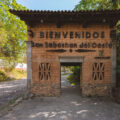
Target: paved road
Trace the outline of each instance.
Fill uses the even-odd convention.
[[[61,76],[61,88],[71,87],[69,86],[71,86],[68,80],[67,79],[68,75],[69,75],[71,74],[64,75],[64,73],[62,73]]]
[[[22,80],[17,80],[6,82],[4,82],[0,83],[0,106],[4,105],[17,96],[23,93],[24,93],[25,89],[26,91],[27,80],[25,79],[20,79]]]
[[[48,97],[44,98],[36,97],[36,98],[24,101],[18,105],[11,111],[6,115],[4,117],[0,118],[0,120],[120,120],[120,105],[108,99],[98,98],[85,98],[80,96],[80,94],[79,89],[73,88],[66,88],[62,89],[62,95],[59,97]]]

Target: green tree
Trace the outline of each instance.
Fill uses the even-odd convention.
[[[68,77],[67,75],[67,78],[71,85],[75,85],[80,86],[80,80],[81,76],[80,72],[82,68],[81,66],[73,66],[70,68],[72,72]]]
[[[10,64],[10,65],[14,65],[17,62],[21,61],[24,53],[25,53],[26,47],[25,42],[23,41],[27,40],[27,28],[24,22],[20,20],[17,16],[14,15],[9,12],[10,9],[21,10],[26,10],[27,8],[17,3],[16,0],[0,0],[0,34],[0,59],[4,60]]]
[[[82,10],[94,10],[109,9],[119,9],[120,7],[120,1],[118,0],[81,0],[78,5],[76,5],[74,10],[79,10],[77,11]]]

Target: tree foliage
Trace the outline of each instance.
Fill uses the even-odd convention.
[[[22,57],[25,52],[26,46],[24,41],[27,40],[27,28],[24,22],[20,20],[17,16],[14,15],[9,12],[10,9],[21,10],[26,10],[27,8],[17,3],[16,0],[0,0],[0,59],[2,59],[8,62],[10,63],[8,64],[12,64],[21,60]]]
[[[82,68],[83,67],[77,66],[72,66],[71,69],[72,72],[67,78],[71,85],[75,85],[80,86],[80,79],[81,75],[80,72]]]
[[[120,7],[120,1],[118,0],[81,0],[78,5],[76,5],[74,10],[79,10],[77,11],[82,10],[94,10],[109,9],[119,9]]]

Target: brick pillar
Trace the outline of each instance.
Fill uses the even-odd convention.
[[[31,57],[32,53],[31,55],[31,49],[32,49],[31,45],[31,41],[26,41],[27,47],[27,90],[30,91],[32,82],[32,70]]]
[[[116,63],[117,65],[116,61],[117,62],[116,58],[117,56],[117,52],[116,43],[113,43],[112,52],[112,79],[111,83],[112,81],[112,86],[115,87],[116,85]]]

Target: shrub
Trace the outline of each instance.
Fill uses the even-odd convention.
[[[72,74],[70,74],[67,78],[71,85],[80,85],[80,66],[74,66],[73,68],[72,66],[71,72],[72,70]]]
[[[11,80],[11,78],[6,75],[3,71],[0,71],[0,82]]]

